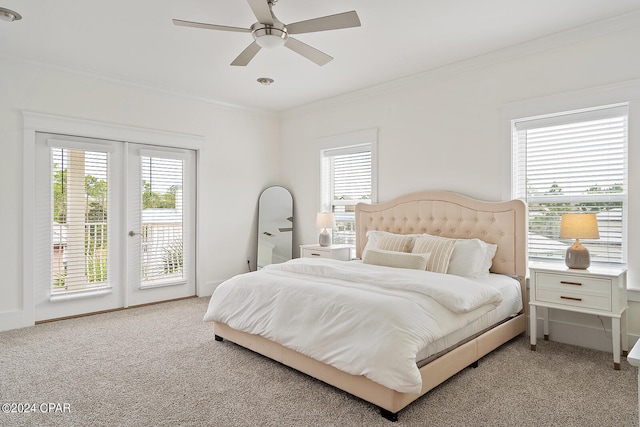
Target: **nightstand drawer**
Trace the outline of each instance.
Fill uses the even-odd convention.
[[[611,296],[588,293],[573,292],[544,288],[536,288],[536,300],[538,301],[581,308],[601,310],[609,312],[611,311]]]
[[[576,293],[600,294],[607,297],[611,297],[611,292],[612,284],[611,280],[573,275],[560,275],[536,272],[536,284],[538,292],[542,289],[561,292]]]
[[[306,257],[311,258],[324,258],[347,261],[351,260],[351,253],[353,245],[341,244],[326,246],[322,246],[315,244],[311,244],[309,245],[300,245],[300,256],[304,258]]]
[[[325,258],[331,258],[331,251],[326,250],[308,249],[303,249],[301,253],[301,257]]]

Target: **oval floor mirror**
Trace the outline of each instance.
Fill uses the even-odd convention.
[[[280,186],[270,186],[261,193],[259,200],[259,205],[257,265],[259,269],[269,264],[280,263],[292,259],[293,213],[293,201],[291,193],[285,188]]]

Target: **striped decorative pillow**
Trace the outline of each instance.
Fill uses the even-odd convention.
[[[410,236],[389,234],[381,235],[378,240],[376,248],[381,250],[403,252],[410,252],[412,242],[413,244],[414,237]]]
[[[431,253],[426,269],[429,271],[446,274],[448,269],[450,259],[453,252],[456,241],[455,239],[450,239],[433,236],[424,236],[416,238],[412,252],[413,253]]]

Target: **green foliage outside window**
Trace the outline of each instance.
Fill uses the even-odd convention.
[[[622,208],[622,202],[617,201],[607,202],[594,202],[571,203],[567,202],[554,203],[546,202],[533,202],[529,204],[529,211],[536,214],[530,215],[529,226],[530,233],[539,235],[558,240],[559,226],[561,219],[562,213],[570,212],[583,212],[596,213]],[[596,195],[620,193],[624,190],[621,184],[615,184],[612,186],[603,188],[597,185],[593,186],[586,190],[586,194]],[[563,190],[555,182],[544,195],[563,195]]]

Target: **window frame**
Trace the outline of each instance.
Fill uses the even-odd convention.
[[[596,263],[607,265],[623,265],[627,263],[629,234],[628,229],[629,182],[629,120],[630,112],[629,103],[617,103],[610,105],[603,105],[583,109],[569,110],[551,114],[537,115],[528,117],[514,118],[510,119],[510,140],[512,157],[511,162],[511,197],[523,199],[529,204],[559,203],[575,205],[566,208],[566,212],[575,212],[577,207],[596,203],[621,203],[620,246],[620,257],[613,256],[607,260],[600,260]],[[625,117],[622,127],[624,132],[624,139],[622,143],[623,156],[622,167],[622,191],[603,194],[581,194],[571,193],[564,195],[541,195],[531,196],[526,189],[527,171],[522,169],[521,162],[527,162],[526,153],[521,153],[523,143],[520,138],[521,133],[529,130],[546,129],[554,126],[584,123],[591,121],[608,119],[621,116]],[[564,259],[564,255],[551,255],[547,257],[530,254],[528,259],[538,261],[546,260],[556,262]],[[605,244],[598,243],[599,247],[605,246],[607,255],[613,239],[607,239]],[[529,239],[529,251],[532,246],[532,239]]]
[[[340,205],[345,205],[354,206],[362,200],[357,200],[341,203],[332,203],[331,194],[333,194],[332,183],[327,184],[327,177],[325,177],[323,163],[327,157],[327,153],[335,152],[335,155],[354,153],[362,151],[362,147],[368,146],[371,157],[371,196],[370,203],[377,203],[377,129],[367,129],[359,131],[334,136],[319,138],[319,170],[318,174],[319,182],[318,189],[319,199],[318,212],[324,212],[333,211],[333,206]],[[335,229],[332,229],[333,238],[333,243],[338,243],[335,238]]]

